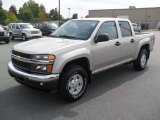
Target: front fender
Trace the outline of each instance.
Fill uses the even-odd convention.
[[[90,57],[91,59],[90,55],[90,51],[85,48],[79,48],[81,49],[77,49],[73,51],[67,52],[61,55],[59,55],[61,56],[57,58],[54,65],[53,73],[61,73],[66,64],[70,62],[71,61],[75,60],[79,58],[87,58],[89,61],[91,67],[91,64]]]

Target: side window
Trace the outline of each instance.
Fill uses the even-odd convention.
[[[47,29],[47,24],[43,24],[43,29]]]
[[[42,29],[42,24],[39,24],[38,27],[40,29]]]
[[[20,29],[20,27],[17,23],[16,28],[16,29]]]
[[[104,34],[108,34],[110,40],[117,39],[118,37],[117,29],[116,25],[114,21],[110,21],[108,22],[104,22],[100,28],[97,35]]]
[[[9,28],[11,29],[12,25],[13,24],[9,24]]]
[[[15,24],[12,24],[12,29],[15,29]]]
[[[121,30],[122,37],[128,37],[132,36],[132,32],[129,22],[125,21],[119,21],[120,30]]]

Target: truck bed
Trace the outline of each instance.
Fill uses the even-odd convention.
[[[139,32],[135,32],[135,35],[141,35],[148,34],[150,33]]]

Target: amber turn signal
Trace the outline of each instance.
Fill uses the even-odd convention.
[[[53,55],[49,55],[48,58],[48,60],[54,60],[56,57]]]
[[[53,65],[47,65],[47,72],[50,73],[52,72]]]

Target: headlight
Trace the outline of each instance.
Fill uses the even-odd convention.
[[[5,36],[9,36],[8,32],[6,30],[4,33]]]
[[[33,59],[40,60],[55,60],[56,57],[53,55],[35,55],[34,54]]]
[[[25,30],[22,32],[30,34],[32,32],[30,31]]]
[[[34,55],[32,59],[36,60],[40,60],[42,62],[49,62],[46,64],[41,63],[43,64],[32,64],[31,71],[35,72],[48,74],[52,72],[53,67],[55,58],[57,58],[53,55]]]
[[[41,34],[41,31],[39,29],[39,34]]]
[[[46,65],[38,64],[33,64],[31,70],[32,72],[43,73],[47,74],[51,73],[53,68],[53,64]]]

